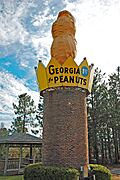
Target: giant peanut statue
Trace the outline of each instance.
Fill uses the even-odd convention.
[[[54,40],[53,41],[51,48],[51,56],[55,58],[60,64],[63,64],[67,58],[71,56],[74,59],[76,55],[76,48],[75,31],[76,33],[75,24],[75,20],[71,13],[65,10],[66,11],[61,11],[58,15],[58,16],[57,20],[53,23],[52,30],[52,35]]]
[[[65,10],[59,13],[57,19],[52,26],[52,31],[53,41],[51,47],[51,58],[46,68],[43,63],[39,60],[38,68],[36,68],[36,73],[40,90],[40,94],[44,97],[43,129],[42,150],[42,161],[44,165],[51,166],[55,166],[72,167],[84,170],[83,175],[84,177],[88,177],[88,137],[87,118],[86,95],[91,92],[93,77],[94,70],[93,65],[89,66],[86,58],[84,58],[80,65],[77,65],[74,59],[76,55],[75,24],[75,20],[71,13]]]

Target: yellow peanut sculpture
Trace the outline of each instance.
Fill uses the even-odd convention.
[[[79,87],[83,89],[86,89],[86,95],[90,93],[92,88],[93,76],[94,70],[93,65],[89,66],[86,58],[84,58],[80,65],[77,65],[74,59],[76,55],[76,45],[75,34],[76,30],[75,25],[75,20],[71,13],[65,10],[60,12],[59,13],[57,19],[53,24],[52,27],[52,31],[53,41],[51,47],[51,58],[46,68],[41,61],[39,61],[38,68],[36,68],[36,72],[38,83],[41,93],[45,90],[49,88],[64,87]]]
[[[75,25],[75,20],[71,13],[65,10],[59,13],[58,16],[57,20],[53,23],[52,27],[52,31],[53,41],[51,48],[51,56],[57,60],[61,65],[65,62],[67,58],[71,56],[74,59],[76,55],[76,45],[75,34],[76,30]]]

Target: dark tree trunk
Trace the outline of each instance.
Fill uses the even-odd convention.
[[[111,142],[110,138],[111,140],[110,135],[110,131],[108,125],[107,126],[107,132],[108,146],[108,150],[109,162],[112,163],[112,159],[111,150]]]
[[[104,163],[104,156],[105,158],[104,151],[104,145],[103,136],[101,139],[101,153],[102,163]]]
[[[116,128],[112,128],[113,134],[113,138],[115,151],[115,163],[117,164],[119,161],[119,155],[118,146],[117,135]]]

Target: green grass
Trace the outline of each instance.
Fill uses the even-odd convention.
[[[23,177],[24,176],[0,176],[0,180],[24,180]]]

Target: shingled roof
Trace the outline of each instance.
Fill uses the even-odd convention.
[[[15,133],[12,135],[10,135],[6,137],[0,137],[0,144],[38,144],[42,145],[42,139],[29,134],[23,133]]]

